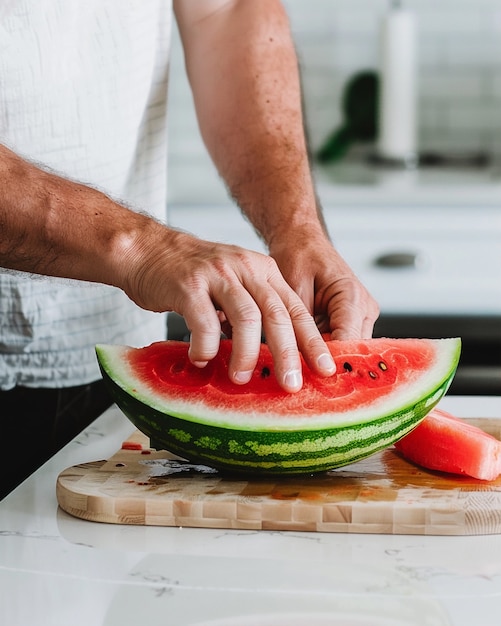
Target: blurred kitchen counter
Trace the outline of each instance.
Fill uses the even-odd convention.
[[[360,191],[349,192],[342,186],[340,192],[329,186],[330,200],[326,191],[322,193],[325,219],[334,243],[355,272],[376,298],[384,314],[501,316],[501,206],[490,202],[475,202],[453,202],[449,191],[449,202],[429,202],[406,193],[406,201],[384,201],[379,193],[368,192],[364,202]],[[172,204],[169,208],[169,221],[171,225],[191,232],[203,238],[226,242],[264,251],[263,243],[235,206],[227,201],[216,204]]]
[[[501,207],[501,158],[495,158],[486,165],[476,167],[443,165],[435,166],[423,166],[407,169],[388,167],[374,163],[368,154],[364,153],[354,158],[348,158],[329,165],[315,165],[313,170],[318,192],[323,205],[370,205],[375,206],[402,205],[438,205],[446,207],[468,206],[475,209],[476,205]],[[173,160],[169,165],[170,179],[170,204],[211,204],[224,204],[229,202],[226,190],[211,161],[207,158],[184,161]]]
[[[414,205],[450,207],[466,206],[473,209],[477,206],[495,206],[501,209],[501,162],[496,160],[481,166],[426,165],[410,168],[392,167],[378,164],[367,158],[348,159],[329,165],[315,167],[314,173],[319,195],[324,205],[336,204],[395,205],[405,206]]]

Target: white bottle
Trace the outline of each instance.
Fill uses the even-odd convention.
[[[381,27],[380,58],[380,81],[378,111],[378,156],[383,160],[391,161],[409,166],[417,163],[417,60],[416,23],[414,13],[401,7],[400,2],[394,2],[383,19]]]

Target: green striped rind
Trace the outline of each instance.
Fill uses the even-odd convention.
[[[316,430],[241,430],[195,421],[169,415],[148,405],[131,395],[114,381],[100,362],[103,377],[116,403],[135,426],[150,438],[152,447],[168,450],[194,462],[204,463],[223,470],[272,474],[294,474],[318,472],[346,465],[369,456],[389,446],[413,429],[439,401],[447,391],[455,372],[454,366],[446,377],[418,401],[384,416],[350,425],[343,424]]]

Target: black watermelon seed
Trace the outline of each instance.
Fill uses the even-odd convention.
[[[349,362],[345,362],[343,365],[344,369],[347,371],[352,371],[353,368]]]
[[[377,374],[375,372],[371,371],[368,372],[369,376],[373,379],[376,379],[377,378]]]
[[[386,371],[388,368],[385,362],[381,361],[378,363],[378,367],[383,371]]]
[[[266,378],[270,376],[271,373],[269,368],[265,366],[265,367],[262,368],[261,372],[261,376],[262,378]]]

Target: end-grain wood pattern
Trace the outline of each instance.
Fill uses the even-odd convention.
[[[252,478],[236,475],[225,475],[201,466],[191,466],[168,452],[149,450],[149,440],[138,431],[127,441],[133,449],[121,449],[109,460],[92,462],[68,468],[59,475],[57,482],[57,496],[60,507],[70,514],[85,520],[108,523],[233,529],[395,534],[460,535],[492,534],[501,532],[501,478],[490,482],[422,470],[403,459],[391,448],[349,466],[320,474],[297,477]],[[501,439],[501,420],[471,419],[467,420]]]

